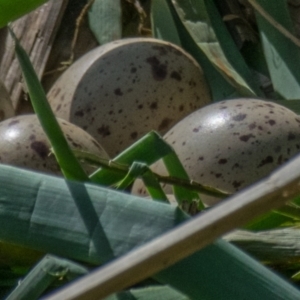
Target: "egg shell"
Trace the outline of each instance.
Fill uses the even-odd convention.
[[[49,141],[44,132],[36,115],[21,115],[6,120],[0,123],[0,163],[16,166],[53,174],[62,174],[53,154],[49,155],[51,146]],[[95,139],[93,139],[90,135],[80,128],[64,120],[58,119],[59,124],[71,148],[79,150],[88,151],[104,158],[108,158],[108,155]],[[89,173],[94,169],[91,166],[83,165],[84,169]]]
[[[132,38],[115,41],[96,48],[85,55],[73,64],[56,82],[48,93],[48,100],[55,114],[59,117],[67,120],[79,126],[88,132],[101,143],[111,157],[116,155],[151,130],[155,130],[163,134],[177,122],[193,111],[211,102],[210,92],[201,68],[193,58],[180,48],[172,44],[152,38]]]
[[[174,126],[164,137],[165,141],[172,146],[186,170],[190,178],[202,184],[214,187],[229,193],[233,193],[262,178],[295,155],[300,152],[300,117],[290,110],[274,103],[255,99],[237,99],[224,101],[207,106],[191,114]],[[139,180],[133,187],[132,193],[142,195],[146,194],[143,184]],[[152,166],[153,171],[167,176],[167,172],[161,161]],[[202,194],[201,199],[210,206],[219,200]],[[170,186],[165,190],[170,193]]]
[[[9,94],[4,85],[0,80],[0,122],[4,120],[14,116],[15,114],[11,99],[10,98]]]

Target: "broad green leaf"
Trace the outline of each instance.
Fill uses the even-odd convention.
[[[240,51],[244,58],[248,66],[254,70],[262,74],[268,78],[270,78],[269,70],[267,64],[264,54],[262,46],[260,42],[255,44],[255,43],[245,41]]]
[[[88,14],[89,20],[89,24],[90,28],[94,34],[99,44],[103,44],[122,38],[122,25],[121,0],[95,0],[90,9]]]
[[[11,29],[9,29],[12,37],[15,43],[15,52],[22,70],[23,76],[25,80],[32,105],[37,116],[52,146],[56,158],[63,173],[68,179],[88,181],[88,177],[80,164],[74,155],[69,145],[47,100],[45,93],[32,65],[28,56]]]
[[[278,29],[278,24],[282,25],[289,33],[294,33],[294,31],[290,17],[286,0],[269,1],[267,0],[255,0],[260,6],[260,11],[256,11],[257,22],[265,55],[274,89],[280,99],[299,99],[300,91],[300,70],[299,66],[300,62],[300,49],[288,38],[281,33]],[[272,24],[261,15],[262,11],[266,13],[273,18],[274,25]]]
[[[38,299],[42,294],[53,282],[65,280],[70,281],[80,276],[84,275],[88,273],[88,269],[77,264],[71,261],[64,259],[58,258],[52,255],[46,255],[30,272],[18,285],[9,295],[5,300],[21,300],[32,299],[30,300]]]
[[[213,1],[209,0],[204,0],[205,5],[212,29],[214,30],[217,40],[224,54],[223,54],[228,62],[237,73],[242,77],[249,87],[255,94],[257,96],[264,96],[259,86],[258,78],[255,76],[254,72],[250,70],[244,59],[231,36],[226,27]],[[232,76],[239,82],[240,79],[233,74],[232,72]]]
[[[14,20],[18,18],[36,8],[40,5],[47,1],[48,0],[25,0],[27,1],[21,0],[0,0],[0,28],[8,24],[9,22]]]
[[[152,0],[151,5],[151,18],[152,34],[157,38],[163,40],[168,41],[179,46],[182,46],[175,22],[171,13],[170,9],[166,0]]]
[[[254,96],[255,92],[253,89],[237,71],[233,67],[228,60],[217,38],[216,34],[212,25],[205,5],[204,0],[192,0],[188,1],[182,0],[178,0],[170,1],[173,5],[183,25],[197,45],[214,66],[237,91],[242,96]],[[218,16],[215,15],[212,17],[216,18]]]
[[[122,255],[162,234],[190,218],[180,210],[170,205],[148,200],[100,187],[93,184],[70,181],[57,177],[32,172],[0,164],[0,217],[3,225],[0,229],[0,239],[10,242],[97,265]],[[268,299],[299,299],[300,292],[291,285],[233,246],[222,240],[218,240],[211,245],[199,251],[178,263],[153,276],[159,282],[170,285],[182,293],[193,299],[221,300],[236,299]]]
[[[197,61],[203,70],[212,94],[213,100],[218,101],[230,98],[239,97],[239,93],[237,91],[216,69],[212,63],[207,57],[203,51],[199,48],[196,42],[192,37],[188,31],[179,17],[171,1],[167,0],[160,0],[168,4],[169,10],[165,10],[165,13],[170,12],[173,19],[177,28],[177,31],[183,48],[193,56]],[[165,40],[170,41],[169,33],[162,29],[160,31],[160,35],[155,37]],[[153,32],[156,34],[157,30]]]
[[[105,300],[156,300],[160,299],[167,300],[189,300],[189,298],[175,290],[167,286],[151,286],[153,287],[141,288],[132,289],[129,291],[127,291],[116,294],[109,297],[105,298]]]

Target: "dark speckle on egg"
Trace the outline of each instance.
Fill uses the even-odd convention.
[[[256,137],[252,134],[246,134],[241,136],[240,135],[239,139],[244,142],[248,142],[249,139],[254,138]]]
[[[224,158],[220,159],[219,159],[218,163],[221,164],[226,164],[228,160]]]
[[[167,127],[168,127],[169,123],[173,122],[172,121],[172,119],[168,118],[164,118],[160,124],[159,123],[158,130],[162,130]]]
[[[245,119],[247,115],[248,114],[239,113],[239,114],[232,117],[233,120],[236,121],[241,121]]]
[[[138,134],[136,131],[132,132],[130,135],[131,139],[136,139],[136,138]]]
[[[11,126],[13,126],[19,123],[19,120],[15,119],[17,120],[14,120],[8,123],[9,128]]]
[[[266,123],[272,126],[276,124],[276,121],[271,119],[266,122]]]
[[[152,102],[150,105],[150,107],[153,111],[153,109],[157,109],[158,107],[157,102]]]
[[[123,94],[123,93],[120,88],[118,88],[114,90],[114,94],[118,96],[122,96]]]
[[[99,127],[97,131],[98,131],[98,135],[99,134],[103,137],[109,136],[111,133],[109,127],[110,126],[102,125],[103,126]]]
[[[296,135],[294,133],[290,132],[288,134],[288,141],[291,141],[296,139]]]
[[[233,184],[234,189],[238,190],[240,188],[244,181],[239,181],[235,180],[232,182],[232,186]]]
[[[274,160],[272,156],[268,156],[262,160],[257,167],[259,168],[265,166],[266,164],[270,164],[273,163]]]
[[[49,149],[45,143],[40,141],[35,141],[31,143],[31,149],[35,151],[38,156],[45,160],[49,153]]]
[[[167,67],[166,65],[161,63],[155,56],[154,56],[147,58],[145,61],[151,65],[152,74],[154,79],[160,81],[165,79],[167,75]]]
[[[79,110],[75,112],[75,116],[82,117],[84,116],[84,111],[83,110]]]
[[[170,76],[173,80],[174,79],[178,81],[181,81],[182,80],[181,76],[178,72],[174,71],[172,71]]]

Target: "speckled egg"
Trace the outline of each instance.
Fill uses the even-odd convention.
[[[55,174],[61,174],[60,169],[53,154],[49,155],[51,145],[42,128],[36,115],[22,115],[8,119],[0,123],[0,163],[21,167],[43,172]],[[87,133],[80,128],[64,120],[57,119],[71,148],[90,152],[104,158],[108,158],[108,156],[101,146]],[[91,166],[84,165],[84,169],[89,173],[93,170]]]
[[[79,126],[88,132],[101,143],[111,157],[113,157],[149,131],[154,130],[164,134],[178,121],[193,111],[209,103],[211,99],[211,95],[203,74],[202,70],[194,59],[179,47],[166,42],[150,38],[132,38],[112,42],[99,47],[86,54],[71,66],[57,81],[48,93],[49,102],[55,114],[59,117],[67,120]]]
[[[217,188],[229,193],[233,193],[260,179],[285,162],[300,151],[300,117],[288,109],[272,102],[253,99],[237,99],[224,101],[207,106],[189,115],[172,128],[164,137],[164,138],[174,149],[191,178],[199,183]],[[134,194],[145,194],[145,190],[141,182],[137,182],[132,190]],[[163,164],[159,162],[153,166],[154,172],[166,175],[166,171]],[[206,204],[212,205],[217,199],[203,195],[202,198]]]
[[[11,117],[15,114],[9,94],[6,89],[3,83],[0,80],[0,122]]]

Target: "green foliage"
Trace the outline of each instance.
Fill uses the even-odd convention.
[[[121,6],[121,0],[95,0],[89,12],[89,23],[90,27],[96,38],[99,44],[102,44],[113,41],[122,37],[122,29]]]
[[[0,28],[5,26],[8,23],[18,18],[36,8],[40,5],[47,1],[48,0],[25,0],[27,1],[21,0],[0,0]]]

